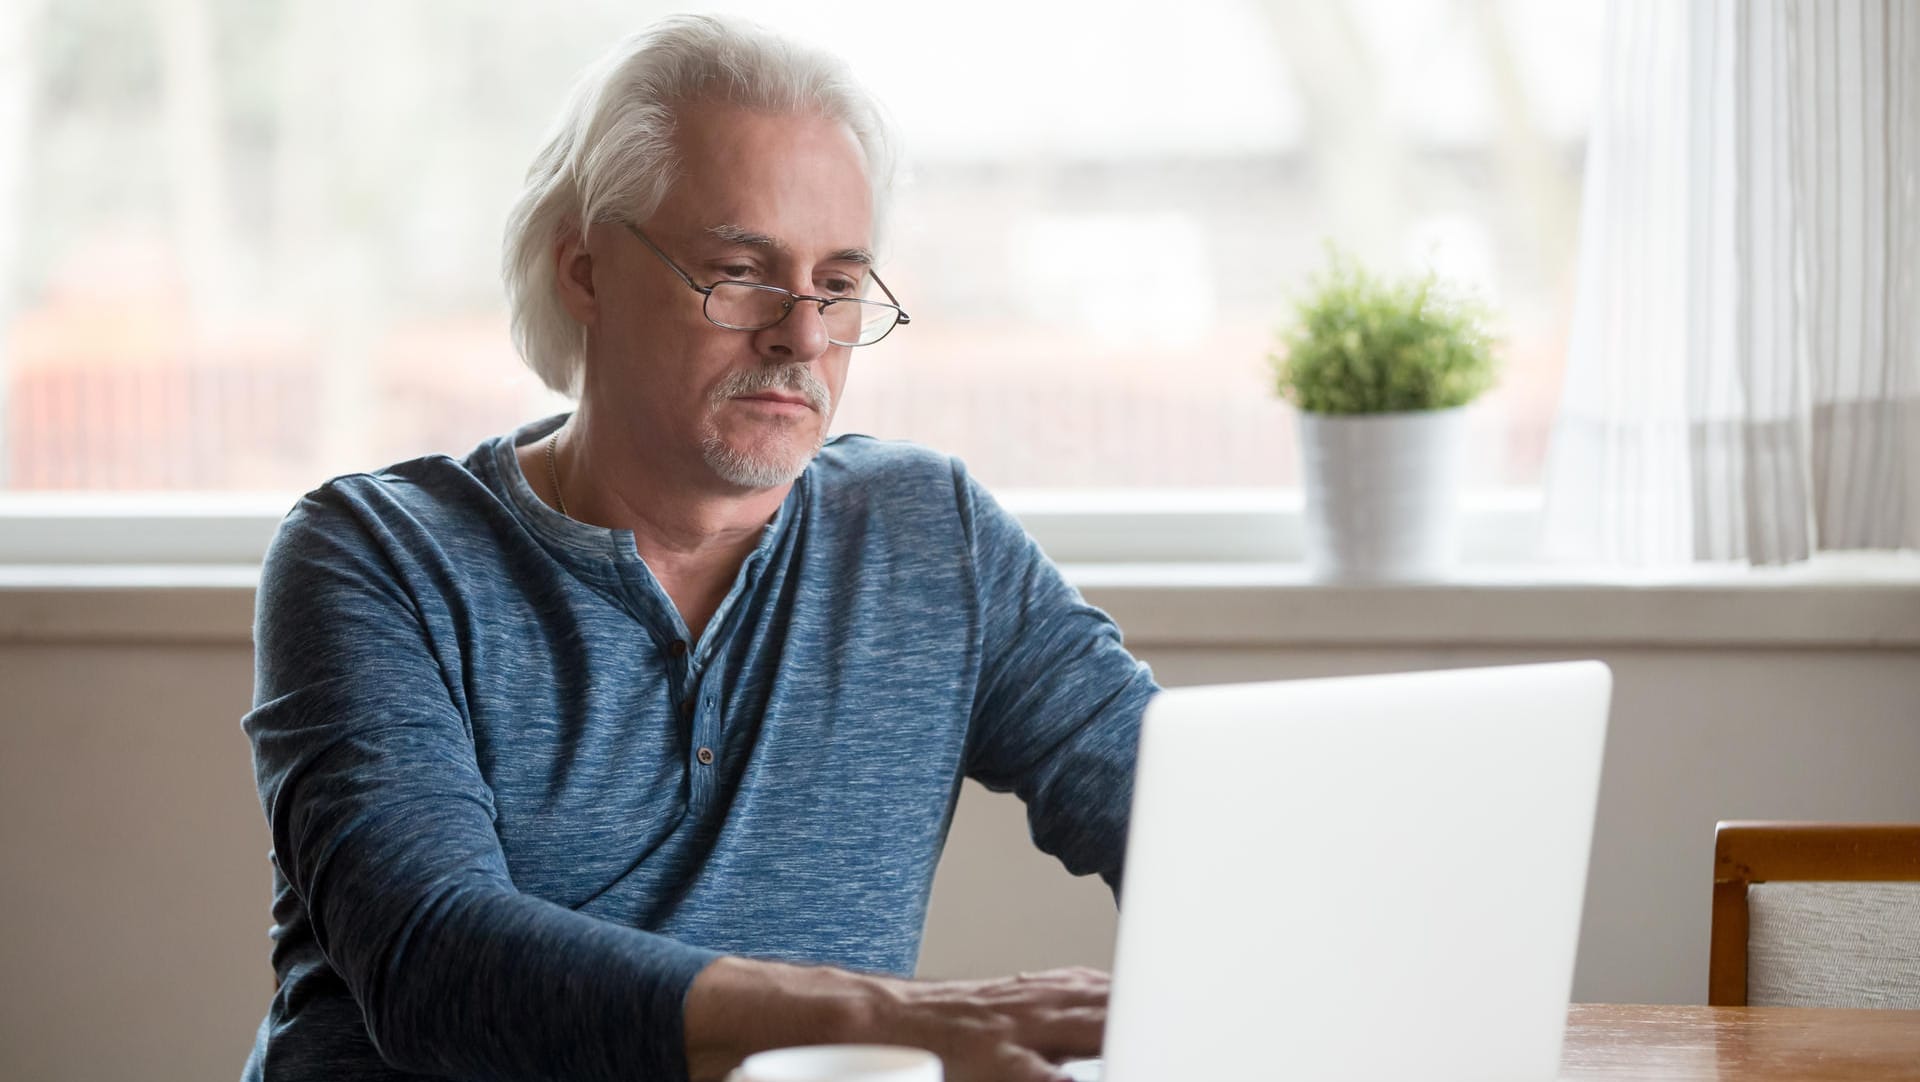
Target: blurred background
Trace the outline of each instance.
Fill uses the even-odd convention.
[[[1540,474],[1564,356],[1583,147],[1601,61],[1599,0],[1355,0],[1232,0],[1074,5],[988,0],[924,10],[905,5],[576,3],[537,5],[434,0],[11,0],[0,7],[0,490],[300,492],[331,476],[432,452],[463,453],[484,438],[563,407],[519,362],[509,342],[497,267],[503,217],[575,74],[621,36],[672,10],[730,10],[838,50],[896,116],[908,161],[883,270],[914,323],[858,357],[837,429],[915,439],[960,455],[995,489],[1286,488],[1296,483],[1290,410],[1272,396],[1265,355],[1329,240],[1386,270],[1433,267],[1485,293],[1501,311],[1507,365],[1500,389],[1475,407],[1470,482],[1481,490],[1533,486]]]
[[[1488,294],[1507,338],[1504,382],[1472,408],[1471,482],[1483,493],[1536,488],[1565,364],[1581,176],[1603,65],[1626,73],[1605,117],[1653,99],[1685,70],[1601,55],[1602,0],[1219,0],[850,5],[746,0],[721,6],[841,51],[896,115],[910,166],[882,269],[915,321],[856,358],[839,428],[920,440],[954,453],[1080,556],[1072,578],[1166,686],[1600,657],[1618,677],[1574,994],[1581,1001],[1670,1004],[1704,999],[1713,823],[1725,817],[1920,821],[1920,603],[1913,577],[1557,579],[1529,564],[1498,565],[1440,589],[1358,591],[1303,582],[1281,559],[1280,519],[1296,481],[1291,410],[1272,397],[1266,354],[1329,239],[1385,271],[1435,268]],[[238,721],[252,700],[253,571],[281,509],[329,476],[474,444],[560,408],[512,353],[497,270],[504,215],[577,71],[668,7],[639,0],[0,0],[0,867],[0,1079],[181,1081],[235,1077],[271,995],[268,838]],[[1018,799],[966,786],[933,895],[920,973],[971,977],[1112,960],[1112,898],[1033,850]],[[1643,0],[1615,25],[1656,30],[1669,0]],[[1609,219],[1664,221],[1629,196],[1610,200]],[[1532,543],[1520,515],[1491,515],[1488,531]],[[1637,259],[1644,233],[1604,234]],[[1629,317],[1622,354],[1647,358]]]

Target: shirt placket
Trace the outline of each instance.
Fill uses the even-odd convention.
[[[724,664],[714,664],[715,659],[727,657],[724,646],[734,633],[732,615],[763,572],[788,511],[785,507],[777,520],[766,529],[761,545],[747,557],[728,593],[709,619],[698,641],[689,641],[690,633],[668,595],[638,560],[626,575],[628,587],[644,595],[640,608],[655,617],[647,622],[666,631],[655,635],[674,697],[672,706],[686,741],[689,806],[696,811],[711,806],[719,793],[725,725]]]
[[[689,803],[696,809],[711,806],[718,790],[717,765],[724,720],[718,693],[721,675],[719,671],[706,669],[684,642],[677,640],[669,648],[679,647],[681,671],[678,682],[684,691],[678,707],[687,738],[689,790]]]

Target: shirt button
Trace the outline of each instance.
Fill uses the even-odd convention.
[[[668,651],[670,655],[676,658],[684,656],[687,651],[687,644],[682,640],[676,639],[671,642],[668,647]]]
[[[703,765],[710,765],[714,762],[715,756],[712,750],[706,747],[698,748],[697,757],[698,761]]]

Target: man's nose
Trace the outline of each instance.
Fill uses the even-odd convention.
[[[756,333],[756,344],[763,357],[780,363],[809,362],[821,356],[831,345],[821,305],[818,301],[796,299],[784,318],[779,322]]]

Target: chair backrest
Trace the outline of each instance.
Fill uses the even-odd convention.
[[[1714,892],[1710,944],[1708,1003],[1717,1006],[1773,1005],[1920,1008],[1920,825],[1768,822],[1720,822],[1716,829]]]

